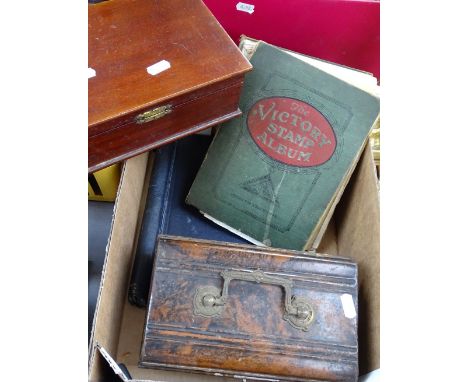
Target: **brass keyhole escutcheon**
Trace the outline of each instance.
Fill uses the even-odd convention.
[[[145,112],[138,115],[134,119],[137,124],[142,124],[156,120],[172,112],[172,106],[170,105],[164,105],[166,106],[161,106]]]

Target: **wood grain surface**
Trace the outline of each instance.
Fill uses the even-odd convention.
[[[88,6],[88,64],[97,74],[88,80],[88,104],[89,172],[102,168],[110,164],[181,137],[180,132],[184,130],[194,132],[218,122],[238,115],[238,99],[245,72],[251,69],[251,65],[244,57],[201,0],[112,0]],[[161,119],[148,123],[149,127],[134,124],[134,117],[140,113],[169,103],[174,111]],[[148,74],[147,67],[164,60],[170,63],[170,68],[155,75]],[[187,104],[195,103],[189,111]],[[170,121],[163,122],[170,115]],[[206,97],[205,101],[195,102]]]
[[[124,124],[119,127],[103,133],[88,137],[88,172],[93,172],[117,162],[124,160],[173,141],[233,118],[238,116],[242,113],[238,108],[238,104],[243,81],[226,88],[224,88],[206,96],[174,106],[171,112],[160,119],[139,125],[133,122]]]
[[[299,252],[173,237],[160,235],[153,274],[152,286],[140,361],[141,366],[202,372],[299,381],[356,381],[358,372],[357,317],[350,318],[345,316],[340,296],[350,293],[357,311],[357,266],[348,259],[313,256]],[[220,274],[224,270],[233,270],[249,272],[260,270],[266,274],[289,280],[293,282],[292,293],[310,301],[314,312],[314,319],[308,331],[299,330],[283,319],[285,308],[285,293],[281,286],[240,280],[231,280],[229,288],[229,296],[220,316],[206,317],[195,314],[193,302],[197,289],[204,286],[212,286],[222,289],[224,281]]]

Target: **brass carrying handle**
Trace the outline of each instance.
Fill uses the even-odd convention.
[[[229,296],[228,291],[231,280],[236,280],[249,281],[266,284],[277,285],[283,287],[285,291],[285,311],[283,317],[288,322],[297,329],[307,331],[313,320],[314,314],[311,304],[307,299],[301,297],[293,296],[292,291],[293,282],[285,278],[266,274],[260,270],[250,271],[223,270],[220,274],[223,277],[224,281],[222,290],[213,286],[206,286],[198,288],[195,294],[194,301],[194,314],[206,317],[220,316],[227,301]]]

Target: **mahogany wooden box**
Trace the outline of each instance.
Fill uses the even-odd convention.
[[[112,0],[88,5],[88,172],[92,172],[187,135],[240,115],[238,103],[245,73],[253,68],[201,0]]]
[[[315,256],[301,252],[160,235],[153,272],[151,292],[140,359],[140,366],[206,373],[244,378],[296,381],[356,381],[358,374],[357,311],[357,265],[349,259]]]

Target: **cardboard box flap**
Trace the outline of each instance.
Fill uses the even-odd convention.
[[[90,340],[89,369],[91,381],[97,379],[103,364],[95,361],[96,355],[95,343],[100,343],[110,354],[115,355],[117,350],[124,303],[127,295],[127,286],[132,259],[133,239],[136,233],[136,226],[144,181],[148,158],[147,153],[125,163],[122,172],[122,176],[116,201],[104,263],[100,289],[96,306],[95,315]],[[92,367],[95,362],[97,367]]]
[[[360,374],[367,373],[380,367],[380,222],[380,213],[378,181],[369,143],[365,149],[335,213],[335,221],[340,221],[337,233],[338,252],[343,256],[348,256],[358,263],[359,270],[359,360]]]

